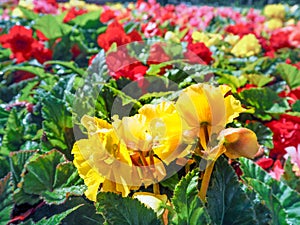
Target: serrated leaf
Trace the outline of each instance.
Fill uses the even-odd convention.
[[[10,164],[10,168],[12,172],[13,179],[15,184],[18,184],[21,180],[21,175],[24,169],[24,167],[26,163],[37,151],[32,150],[21,150],[23,151],[19,151],[11,153],[9,159]]]
[[[288,223],[286,220],[286,213],[283,208],[279,201],[279,200],[273,193],[271,188],[266,184],[258,180],[249,178],[248,180],[247,178],[247,183],[257,192],[265,203],[267,207],[271,210],[272,224],[277,225],[287,225]]]
[[[3,137],[2,145],[0,150],[0,154],[8,156],[10,152],[19,150],[20,146],[23,144],[24,138],[23,140],[24,127],[20,116],[14,108],[10,112],[8,119],[6,124],[5,133]]]
[[[300,224],[300,194],[292,189],[287,185],[283,182],[275,180],[265,171],[258,166],[250,160],[246,159],[242,159],[240,160],[243,173],[243,177],[246,181],[251,179],[251,182],[259,188],[263,185],[267,185],[271,190],[273,195],[278,199],[281,206],[286,213],[286,221],[290,224]],[[262,198],[266,201],[268,201],[264,198],[269,198],[269,195],[263,195]]]
[[[69,195],[82,195],[85,189],[83,185],[76,185],[79,180],[79,177],[76,170],[71,162],[65,162],[65,158],[62,154],[55,150],[53,150],[32,160],[26,165],[26,169],[25,174],[22,181],[22,187],[25,193],[35,195],[39,195],[43,199],[49,204],[61,204],[67,199]]]
[[[180,181],[175,188],[174,195],[172,202],[175,208],[177,215],[177,221],[173,221],[173,224],[185,225],[193,224],[197,225],[198,224],[210,224],[210,219],[198,195],[198,189],[197,189],[199,174],[199,170],[194,170],[190,172],[182,179]]]
[[[240,184],[236,175],[234,171],[228,163],[228,161],[223,157],[219,157],[215,164],[213,172],[211,178],[207,193],[207,206],[208,212],[211,217],[212,221],[217,225],[227,224],[236,225],[247,224],[251,225],[258,224],[257,219],[256,221],[253,205],[249,199],[246,194],[241,188]]]
[[[97,194],[97,199],[96,208],[98,212],[100,212],[108,223],[114,225],[161,225],[162,223],[157,218],[155,213],[152,209],[148,208],[137,200],[138,199],[134,199],[127,197],[123,198],[122,196],[112,193],[107,193],[101,192]]]
[[[11,180],[11,173],[8,173],[4,178],[0,180],[0,224],[6,224],[9,222],[11,213],[12,213],[13,207],[14,205],[12,196],[13,188]]]
[[[243,90],[243,91],[239,93],[239,95],[241,99],[244,104],[249,105],[255,108],[255,112],[254,115],[259,118],[263,120],[268,120],[272,119],[272,115],[278,115],[283,113],[290,109],[289,105],[286,99],[284,99],[278,96],[277,93],[270,89],[271,88],[265,87],[267,88],[254,88]]]
[[[293,66],[285,63],[281,63],[277,66],[276,70],[279,74],[287,83],[291,89],[294,89],[300,86],[300,70]]]
[[[48,39],[53,40],[54,40],[65,35],[66,35],[71,32],[72,28],[73,27],[63,23],[56,18],[56,16],[50,15],[44,15],[43,17],[37,18],[33,27],[36,29],[41,31]]]
[[[71,156],[69,151],[72,147],[74,140],[72,126],[72,116],[70,110],[66,106],[64,101],[55,97],[50,94],[46,94],[42,101],[42,115],[43,119],[42,126],[47,139],[42,143],[44,148],[49,150],[53,148],[57,148],[65,152],[68,158]]]
[[[274,147],[273,140],[273,133],[270,128],[267,127],[261,123],[256,121],[254,121],[245,125],[245,127],[255,132],[256,135],[258,139],[259,144],[263,145],[268,148],[272,149]]]

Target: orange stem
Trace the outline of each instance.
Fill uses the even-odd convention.
[[[199,192],[198,195],[203,202],[205,202],[206,195],[209,184],[210,179],[213,169],[215,162],[216,161],[211,161],[211,162],[207,167],[205,170],[204,175],[202,179],[201,187]]]

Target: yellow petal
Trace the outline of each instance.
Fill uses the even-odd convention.
[[[228,95],[225,99],[226,115],[226,123],[230,123],[233,122],[234,118],[238,117],[240,113],[241,113],[247,110],[246,109],[242,107],[240,101],[235,99],[232,95]]]
[[[256,134],[252,131],[246,128],[229,128],[222,131],[219,136],[219,139],[224,141],[224,145],[226,149],[225,155],[230,158],[236,158],[241,157],[254,158],[255,154],[258,152],[259,148],[259,143],[258,145]]]

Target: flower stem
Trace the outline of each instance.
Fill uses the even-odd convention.
[[[205,202],[206,195],[209,184],[210,179],[213,169],[215,162],[216,161],[211,161],[209,165],[206,167],[203,178],[202,179],[201,187],[199,192],[198,195],[203,202]]]

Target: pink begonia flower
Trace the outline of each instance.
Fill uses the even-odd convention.
[[[293,168],[292,168],[296,175],[296,176],[300,176],[300,145],[299,143],[296,150],[296,147],[292,146],[285,148],[286,152],[287,152],[284,156],[285,159],[291,158],[291,163],[293,164]]]
[[[284,169],[283,169],[280,161],[278,160],[276,160],[273,166],[273,170],[269,172],[270,176],[275,179],[277,180],[281,180],[280,179],[284,172]]]

